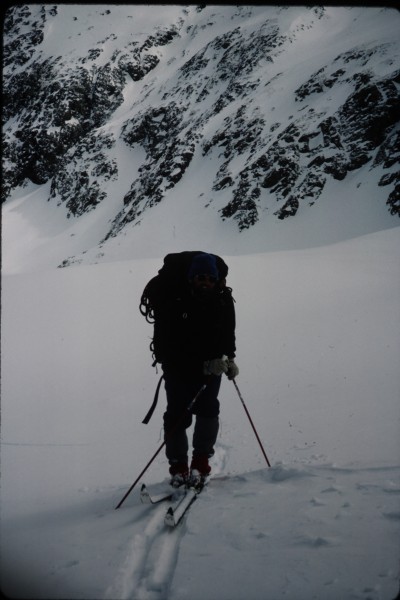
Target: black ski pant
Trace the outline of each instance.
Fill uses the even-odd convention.
[[[221,376],[205,376],[201,373],[183,374],[176,371],[164,368],[165,387],[167,398],[167,408],[164,414],[164,437],[166,444],[166,456],[170,463],[188,463],[189,446],[186,429],[190,427],[195,414],[195,420],[193,436],[193,456],[205,456],[210,457],[214,454],[214,450],[219,428],[219,405],[218,395],[221,383]],[[190,411],[187,408],[205,383],[206,385]]]

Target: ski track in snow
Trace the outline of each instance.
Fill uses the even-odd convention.
[[[104,596],[105,600],[113,600],[117,598],[124,600],[165,600],[168,596],[168,592],[174,576],[175,569],[178,559],[180,542],[185,532],[184,522],[173,529],[168,529],[163,521],[168,508],[168,502],[163,503],[159,506],[149,507],[150,518],[143,532],[134,535],[132,542],[128,548],[125,561],[118,574],[113,584],[109,587]],[[215,455],[213,459],[213,473],[218,479],[218,474],[223,472],[226,463],[228,450],[221,445],[216,448]]]
[[[128,548],[125,562],[112,586],[106,592],[105,599],[111,600],[117,598],[124,600],[130,599],[139,600],[162,600],[168,596],[168,590],[172,581],[178,557],[180,541],[185,531],[181,526],[171,530],[164,525],[164,519],[169,503],[162,503],[162,505],[148,508],[152,514],[143,532],[135,535],[131,544]]]

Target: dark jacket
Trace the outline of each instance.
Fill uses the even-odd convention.
[[[197,298],[193,293],[189,284],[184,292],[171,298],[169,302],[155,312],[154,335],[154,352],[156,361],[162,363],[163,367],[172,367],[183,368],[187,365],[201,364],[205,361],[226,355],[232,359],[235,355],[235,312],[233,299],[229,288],[216,288],[208,299]]]

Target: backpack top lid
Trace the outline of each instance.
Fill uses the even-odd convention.
[[[163,267],[159,270],[159,274],[174,279],[184,279],[186,282],[197,274],[203,274],[207,273],[217,277],[218,280],[223,280],[227,277],[228,271],[228,267],[222,258],[216,255],[202,251],[183,251],[183,252],[167,254],[164,259]]]

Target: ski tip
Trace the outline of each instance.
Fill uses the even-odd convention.
[[[146,484],[143,484],[140,491],[140,498],[142,503],[147,504],[151,503],[151,498],[149,493],[145,485]]]
[[[176,525],[173,508],[171,506],[166,513],[165,516],[164,521],[165,525],[172,528],[176,526]]]

